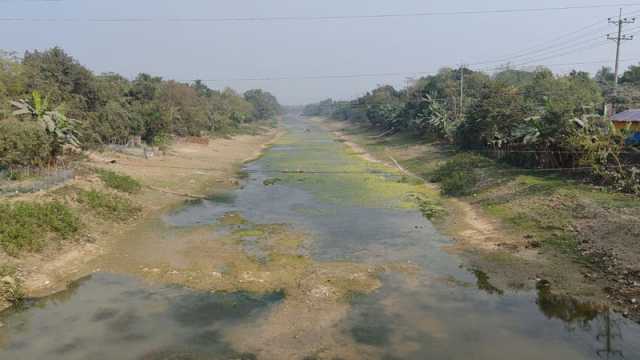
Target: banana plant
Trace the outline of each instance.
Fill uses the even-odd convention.
[[[12,114],[18,117],[27,117],[34,121],[38,122],[52,139],[55,148],[62,148],[63,145],[67,144],[79,147],[78,133],[75,129],[77,124],[77,120],[66,117],[59,109],[49,110],[49,105],[47,97],[43,99],[40,93],[33,91],[30,102],[24,99],[16,101],[10,101],[15,110]]]

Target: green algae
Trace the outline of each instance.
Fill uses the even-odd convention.
[[[419,203],[405,195],[409,193],[419,193],[424,198],[433,198],[438,195],[418,181],[409,179],[398,170],[384,164],[371,162],[361,157],[362,153],[342,143],[336,141],[328,134],[324,132],[311,133],[306,133],[303,140],[297,133],[289,133],[281,138],[275,146],[295,145],[295,151],[273,151],[266,154],[262,160],[266,168],[273,172],[281,172],[279,179],[285,184],[300,187],[316,196],[319,200],[338,205],[402,209],[419,209]]]
[[[240,225],[245,224],[248,222],[247,221],[240,213],[236,212],[230,212],[225,214],[217,221],[222,225]]]

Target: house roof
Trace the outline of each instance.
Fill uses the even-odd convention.
[[[614,115],[611,119],[612,121],[621,122],[632,122],[636,123],[636,122],[640,123],[640,109],[631,109]]]

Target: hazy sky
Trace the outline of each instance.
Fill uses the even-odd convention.
[[[21,54],[26,50],[60,46],[95,72],[117,72],[131,78],[140,71],[180,80],[280,77],[296,77],[374,73],[399,73],[432,72],[443,66],[457,66],[460,62],[473,63],[504,58],[533,46],[560,45],[551,52],[540,54],[553,58],[536,61],[541,64],[560,64],[609,60],[612,66],[615,50],[614,42],[606,42],[604,34],[615,31],[615,26],[607,24],[607,18],[617,14],[617,8],[543,12],[371,19],[247,22],[179,22],[157,21],[125,22],[92,22],[90,18],[143,18],[148,19],[245,17],[357,15],[445,11],[552,7],[617,3],[617,0],[487,0],[483,1],[461,0],[438,1],[420,0],[225,0],[71,0],[49,1],[25,0],[0,0],[0,18],[26,18],[28,21],[0,21],[0,48]],[[256,86],[271,91],[285,104],[298,104],[330,97],[338,99],[352,98],[379,84],[403,85],[409,75],[386,76],[350,79],[308,79],[265,81],[233,81],[207,82],[211,88],[231,87],[242,91]],[[640,39],[624,43],[622,58],[640,62]],[[556,71],[567,71],[572,67],[594,71],[605,63],[569,66],[551,66]],[[599,22],[596,26],[558,41],[549,42],[557,37]],[[83,19],[78,21],[33,22],[32,18]],[[534,59],[535,53],[512,60],[516,65]],[[640,7],[627,7],[625,12],[640,14]],[[640,31],[640,21],[635,25],[628,25],[629,32]],[[477,67],[494,67],[496,63]],[[564,46],[569,53],[562,56]]]

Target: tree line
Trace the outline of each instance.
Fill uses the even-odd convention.
[[[0,167],[5,167],[46,164],[60,154],[63,146],[67,144],[84,148],[93,148],[108,144],[124,144],[138,136],[147,143],[154,144],[164,141],[170,136],[203,136],[236,128],[243,124],[272,118],[281,112],[281,106],[273,95],[260,89],[250,90],[241,95],[229,88],[222,91],[212,90],[199,80],[189,84],[141,73],[133,81],[114,73],[96,75],[59,47],[42,51],[29,51],[19,58],[12,54],[0,52]]]
[[[632,66],[621,76],[619,91],[613,96],[614,75],[609,68],[603,68],[593,77],[583,71],[573,71],[566,75],[558,75],[543,67],[527,71],[506,68],[492,75],[466,68],[460,69],[443,68],[436,74],[417,79],[405,88],[397,89],[391,86],[379,86],[353,101],[336,101],[329,99],[305,106],[303,114],[309,116],[324,116],[365,124],[379,129],[385,135],[402,131],[454,145],[461,150],[476,151],[522,167],[551,169],[584,167],[590,169],[594,179],[624,191],[640,193],[640,170],[638,166],[638,150],[628,141],[631,129],[618,129],[605,117],[605,103],[613,103],[616,111],[622,111],[640,103],[640,66]],[[461,77],[464,76],[464,87],[461,94]]]

